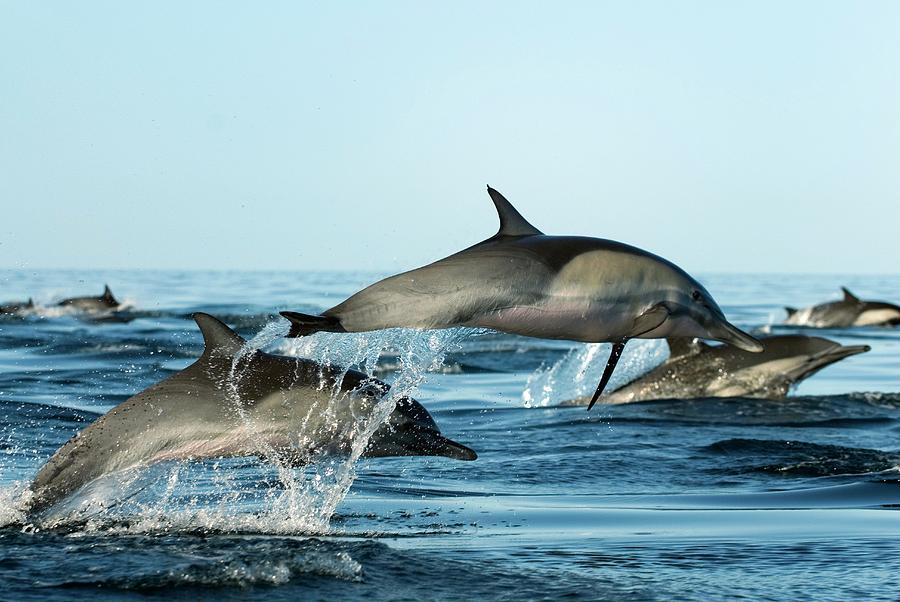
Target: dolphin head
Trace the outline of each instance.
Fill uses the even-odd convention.
[[[475,460],[478,456],[473,450],[450,439],[443,436],[430,414],[420,403],[410,397],[403,397],[397,403],[395,408],[387,421],[379,427],[372,437],[364,455],[368,457],[403,456],[440,456],[460,460]]]
[[[669,295],[664,304],[669,313],[668,319],[670,332],[675,333],[679,336],[686,336],[715,340],[749,352],[762,352],[763,346],[757,339],[737,328],[727,320],[723,312],[711,295],[699,282],[684,274],[676,288]]]

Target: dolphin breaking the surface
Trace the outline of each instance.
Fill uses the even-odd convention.
[[[108,285],[105,285],[103,293],[99,296],[88,296],[68,298],[57,303],[57,306],[71,307],[82,311],[93,312],[98,312],[114,310],[120,306],[120,302],[116,300]]]
[[[205,313],[193,314],[204,337],[205,351],[195,363],[121,403],[62,446],[35,476],[27,504],[30,512],[41,512],[105,474],[163,461],[245,456],[273,456],[282,463],[300,467],[321,455],[346,455],[378,403],[388,391],[389,386],[356,370],[344,370],[305,359],[277,356],[258,351],[242,353],[246,341],[220,321]],[[475,460],[475,451],[443,436],[428,411],[412,398],[400,398],[388,419],[375,431],[362,455],[369,457],[400,456],[441,456],[462,460]]]
[[[662,399],[685,399],[719,397],[745,397],[775,399],[784,399],[792,386],[809,377],[825,367],[850,356],[870,351],[869,345],[845,346],[824,338],[799,335],[778,335],[760,338],[765,348],[762,353],[753,354],[727,346],[710,346],[692,339],[681,338],[667,339],[671,356],[663,363],[649,372],[618,388],[602,398],[604,403],[617,404]],[[565,402],[565,405],[584,405],[588,403],[588,397]]]
[[[495,236],[432,264],[378,281],[318,316],[292,312],[280,312],[291,321],[290,338],[322,331],[357,332],[399,327],[427,329],[463,326],[488,328],[504,332],[540,338],[613,343],[613,350],[588,410],[596,401],[612,374],[627,341],[633,338],[694,337],[713,339],[756,353],[762,349],[760,343],[728,322],[720,308],[704,287],[675,264],[641,249],[610,240],[573,236],[547,236],[528,222],[497,190],[487,187],[498,213],[501,227]]]
[[[846,287],[842,287],[843,298],[839,301],[830,302],[803,309],[798,309],[791,307],[785,307],[788,314],[785,324],[791,325],[824,328],[838,328],[868,326],[895,326],[900,325],[900,307],[890,303],[878,301],[864,301],[849,291]]]
[[[15,301],[0,305],[0,315],[7,315],[16,314],[25,311],[30,310],[34,308],[34,303],[32,298],[30,298],[26,301]]]

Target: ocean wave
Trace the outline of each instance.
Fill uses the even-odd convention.
[[[702,448],[703,453],[736,457],[740,457],[743,461],[718,470],[737,473],[758,472],[788,476],[815,477],[846,475],[863,475],[876,473],[895,472],[900,470],[900,453],[789,440],[768,440],[736,438],[720,441]]]

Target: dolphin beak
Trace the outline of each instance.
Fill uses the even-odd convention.
[[[755,353],[762,352],[764,348],[760,341],[748,334],[744,332],[725,320],[722,320],[708,330],[710,338],[746,351]]]
[[[432,434],[427,446],[428,447],[429,455],[445,457],[458,460],[469,461],[477,460],[477,455],[475,451],[440,434]]]

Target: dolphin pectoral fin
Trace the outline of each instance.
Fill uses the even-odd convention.
[[[279,313],[291,322],[290,330],[285,338],[294,338],[306,336],[320,331],[329,332],[347,332],[341,325],[339,319],[332,316],[315,316],[297,312],[283,311]]]
[[[627,334],[628,338],[635,338],[647,333],[661,326],[670,315],[668,308],[660,302],[635,318],[631,331]]]
[[[496,236],[529,236],[542,234],[542,232],[529,223],[513,206],[503,195],[488,185],[487,190],[496,208],[500,222],[500,227]]]
[[[612,350],[603,374],[596,390],[586,410],[590,411],[603,391],[611,377],[625,347],[626,342],[618,342],[613,344]]]

